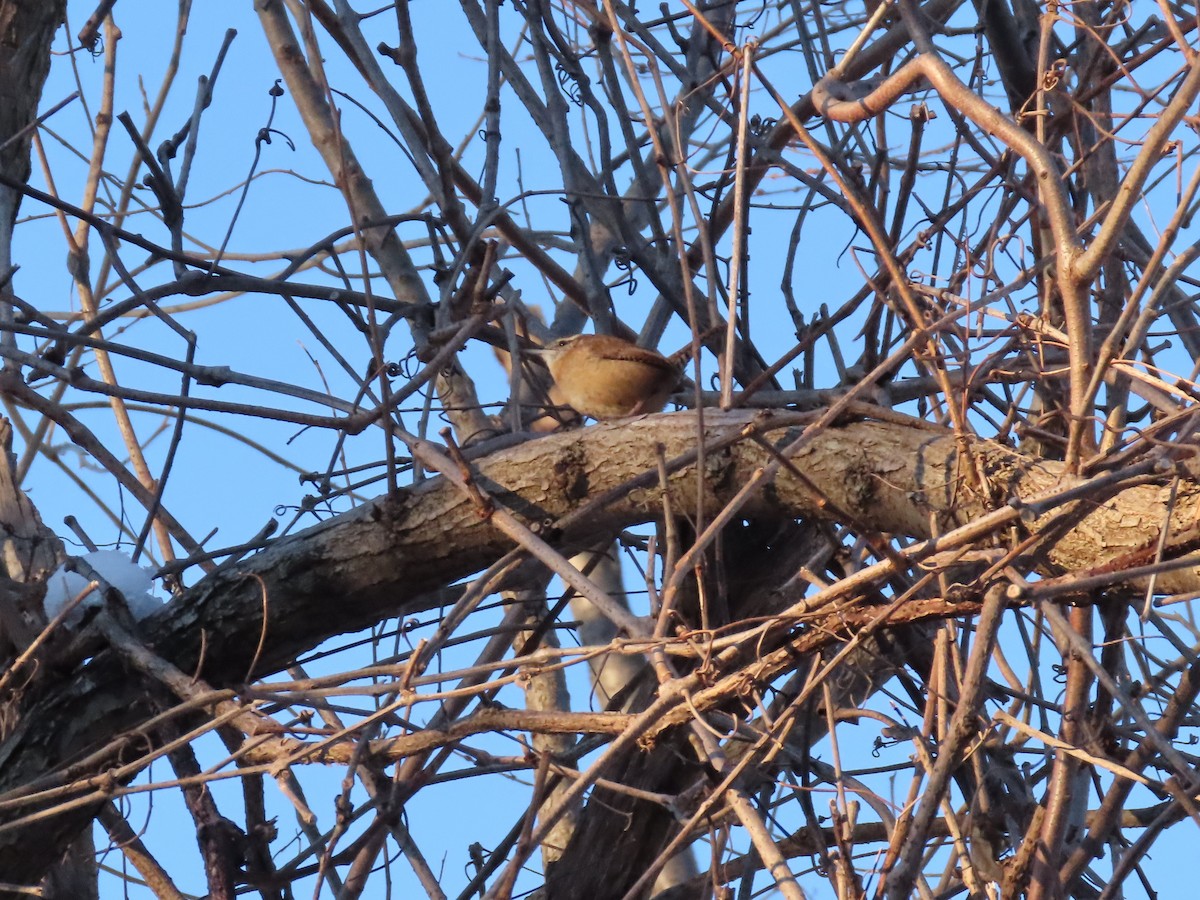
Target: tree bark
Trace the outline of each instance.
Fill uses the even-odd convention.
[[[257,555],[208,577],[144,623],[144,637],[158,655],[215,687],[230,686],[277,671],[323,640],[437,605],[431,593],[487,566],[513,546],[465,491],[438,477],[276,542]],[[986,544],[1049,527],[1061,528],[1045,549],[1046,569],[1061,572],[1123,563],[1156,543],[1166,515],[1169,486],[1155,482],[1129,485],[1109,499],[1092,488],[1063,506],[1052,497],[1086,482],[1065,475],[1059,463],[1030,460],[1007,448],[986,442],[968,443],[915,423],[861,421],[815,433],[789,459],[802,479],[784,466],[745,502],[744,513],[760,518],[844,517],[881,532],[929,539],[932,521],[940,520],[940,533],[990,515],[996,522],[966,537]],[[45,678],[0,750],[0,870],[11,880],[34,883],[93,816],[101,800],[105,774],[144,753],[154,735],[135,731],[153,712],[146,686],[133,679],[112,650],[103,650],[75,671]],[[662,444],[668,461],[695,454],[696,416],[680,412],[606,424],[532,440],[476,461],[473,482],[494,500],[567,550],[593,544],[626,527],[658,519],[663,508],[656,470],[656,446]],[[779,465],[777,456],[743,435],[756,428],[771,445],[786,447],[797,439],[796,415],[708,411],[704,419],[706,508],[712,516],[759,473]],[[1200,515],[1200,481],[1182,472],[1167,550],[1186,549],[1190,526]],[[669,482],[677,509],[696,502],[696,471],[691,463],[677,467]],[[1196,567],[1160,576],[1160,590],[1191,590],[1200,582]],[[21,816],[93,792],[86,803],[33,821],[19,822]],[[15,804],[13,795],[66,785],[79,786],[64,796]],[[1152,477],[1166,483],[1175,473],[1169,467]]]

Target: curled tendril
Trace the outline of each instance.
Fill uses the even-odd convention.
[[[772,131],[777,126],[777,119],[769,117],[763,117],[757,114],[751,116],[749,123],[749,129],[752,135],[759,138]]]
[[[575,77],[563,66],[561,62],[555,63],[555,68],[559,85],[563,90],[569,99],[578,107],[582,107],[582,89]]]
[[[299,504],[277,504],[274,508],[274,516],[282,519],[285,515],[294,514],[310,513],[319,516],[318,505],[325,502],[324,498],[318,497],[311,495],[306,495]]]
[[[636,278],[633,274],[633,264],[628,249],[624,246],[616,248],[613,252],[613,264],[619,271],[628,273],[626,277],[615,282],[614,287],[624,284],[628,285],[628,293],[631,297],[636,291],[638,283]]]
[[[264,127],[260,129],[256,137],[256,143],[272,144],[271,135],[274,134],[280,136],[286,143],[291,151],[296,149],[294,141],[285,133],[277,129]]]
[[[1055,89],[1066,77],[1068,71],[1067,60],[1060,58],[1054,61],[1043,74],[1042,81],[1043,90],[1049,91]]]
[[[389,363],[387,373],[389,377],[394,377],[401,376],[407,379],[413,378],[415,374],[414,365],[417,361],[417,354],[415,348],[411,350],[398,362]],[[391,370],[395,366],[395,375]]]
[[[767,12],[768,3],[764,1],[758,11],[750,15],[745,21],[741,23],[741,27],[746,30],[751,30],[756,26],[760,18]],[[751,37],[751,41],[757,44],[757,39]]]

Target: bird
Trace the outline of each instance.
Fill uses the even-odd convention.
[[[629,341],[610,335],[581,334],[559,339],[545,347],[529,350],[546,364],[566,403],[581,414],[598,420],[611,419],[661,411],[681,378],[681,370],[675,363],[653,350],[640,347]]]

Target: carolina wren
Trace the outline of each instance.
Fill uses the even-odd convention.
[[[679,381],[680,369],[663,355],[614,336],[583,334],[559,339],[544,348],[529,351],[543,359],[567,403],[579,413],[598,419],[608,419],[661,411]]]

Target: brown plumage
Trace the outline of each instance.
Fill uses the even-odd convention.
[[[576,335],[557,340],[545,348],[529,351],[543,358],[567,403],[579,413],[598,419],[608,419],[661,411],[680,379],[680,368],[655,351],[639,347],[623,339],[607,335]]]

